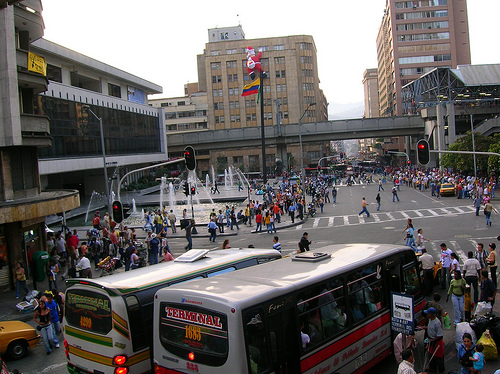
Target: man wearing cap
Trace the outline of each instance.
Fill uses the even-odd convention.
[[[444,350],[443,331],[442,326],[440,320],[436,317],[437,311],[435,308],[431,307],[423,311],[429,319],[429,324],[424,328],[427,329],[427,338],[423,342],[428,344],[427,348],[429,356],[432,357],[431,361],[429,363],[429,369],[435,371],[437,366],[437,371],[441,374],[445,372],[444,359]]]
[[[54,299],[54,295],[50,292],[47,292],[43,295],[47,297],[46,307],[50,310],[51,316],[51,321],[53,329],[52,328],[53,334],[53,341],[55,345],[56,348],[59,348],[59,341],[57,335],[60,331],[60,323],[59,319],[58,306]]]

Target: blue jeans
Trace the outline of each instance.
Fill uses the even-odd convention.
[[[485,212],[486,222],[487,225],[490,225],[491,223],[491,218],[490,220],[491,214],[491,212]]]
[[[188,244],[185,248],[185,249],[190,250],[191,250],[193,246],[192,241],[192,237],[190,236],[188,237],[186,237],[187,242],[188,240]]]
[[[412,238],[407,238],[406,241],[406,246],[410,247],[415,251],[413,252],[417,252],[417,249],[415,245],[415,241],[414,237],[410,237]]]
[[[59,340],[58,339],[57,334],[60,330],[60,322],[58,321],[56,322],[51,322],[53,335],[53,341],[55,345],[59,344]]]
[[[258,224],[257,222],[256,231],[257,232],[262,232],[262,224],[260,221]]]
[[[149,255],[149,261],[150,265],[158,264],[158,252],[151,252]]]
[[[53,329],[51,324],[47,325],[49,326],[43,327],[40,331],[40,335],[41,335],[45,345],[46,349],[47,352],[51,352],[51,348],[50,347],[52,341],[55,345],[55,343],[53,340]]]
[[[29,292],[29,290],[27,286],[26,285],[26,280],[22,281],[18,280],[16,280],[16,298],[19,298],[20,296],[20,288],[22,287],[26,294],[30,293]]]
[[[457,296],[453,294],[452,293],[452,298],[454,309],[454,323],[455,325],[465,320],[464,298],[464,296]]]
[[[377,204],[377,211],[379,211],[380,207],[380,201],[378,201]]]
[[[362,211],[357,215],[360,215],[364,213],[366,213],[367,217],[371,216],[370,215],[370,214],[367,209],[366,207],[363,207]]]

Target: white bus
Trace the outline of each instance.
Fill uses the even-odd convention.
[[[154,315],[154,357],[156,374],[193,373],[250,373],[254,374],[275,373],[291,374],[298,373],[362,373],[390,354],[392,345],[390,321],[390,291],[405,293],[413,297],[417,319],[421,321],[421,311],[424,305],[416,256],[411,248],[385,245],[350,244],[334,245],[319,249],[317,253],[308,252],[275,262],[210,279],[200,280],[159,290],[155,296]]]
[[[96,279],[71,279],[67,283],[63,324],[65,338],[64,343],[69,373],[116,374],[139,373],[152,372],[153,302],[153,297],[158,289],[174,284],[201,278],[209,277],[281,258],[280,253],[274,250],[245,249],[213,250],[192,250],[180,256],[173,261]]]

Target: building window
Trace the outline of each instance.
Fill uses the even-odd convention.
[[[274,45],[273,49],[276,50],[284,50],[285,48],[285,46],[283,45]]]
[[[212,84],[218,83],[217,82],[217,77],[216,76],[212,76]]]
[[[229,104],[229,109],[234,109],[234,101],[230,101]]]
[[[236,122],[240,122],[240,115],[236,115]]]
[[[185,106],[185,101],[178,101],[177,104],[177,106]]]
[[[227,51],[226,49],[226,54],[236,54],[238,53],[236,49],[228,49]]]
[[[220,70],[221,68],[221,62],[215,62],[211,63],[211,70]]]
[[[235,122],[235,117],[236,116],[232,115],[230,117],[230,122]]]
[[[257,48],[257,51],[261,51],[264,52],[269,50],[269,47],[267,46],[261,46]]]
[[[275,57],[274,60],[275,64],[285,64],[285,57]]]
[[[232,82],[232,74],[228,74],[227,78],[228,80],[228,82]]]
[[[62,69],[59,67],[49,64],[47,64],[47,70],[46,68],[47,78],[48,80],[57,82],[62,83]]]
[[[303,50],[312,50],[312,43],[301,42],[300,45],[300,49]]]
[[[225,121],[225,117],[223,116],[218,117],[220,118],[220,123],[224,123]]]
[[[220,54],[220,51],[212,51],[209,53],[213,56],[216,56]]]
[[[228,91],[229,96],[230,96],[234,95],[233,90],[233,88],[229,88]]]
[[[233,77],[233,82],[237,82],[238,80],[238,75],[237,74],[233,74],[232,79]]]
[[[219,116],[215,116],[215,123],[218,124],[219,122]]]
[[[239,94],[239,89],[240,88],[236,87],[234,89],[234,95],[238,96]]]
[[[223,91],[224,90],[220,89],[218,91],[218,96],[223,97]]]
[[[260,61],[262,66],[269,66],[269,58],[261,58],[261,60]]]
[[[219,90],[216,89],[212,90],[212,93],[213,97],[217,97],[218,95],[218,91]]]
[[[111,96],[121,98],[121,88],[120,86],[109,83],[108,84],[108,94]]]
[[[235,61],[227,61],[226,64],[226,68],[229,69],[236,68],[237,66],[237,62]]]

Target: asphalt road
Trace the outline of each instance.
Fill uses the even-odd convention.
[[[385,191],[381,191],[381,209],[377,213],[375,198],[378,191],[378,184],[366,185],[340,186],[336,204],[325,204],[324,211],[296,226],[280,229],[277,234],[259,233],[252,233],[250,227],[242,225],[241,230],[232,230],[238,234],[229,237],[231,247],[246,247],[250,244],[257,248],[271,248],[273,235],[278,235],[285,255],[297,252],[297,244],[304,231],[307,231],[312,242],[311,249],[315,250],[329,244],[350,243],[384,243],[401,245],[405,243],[404,232],[407,218],[412,218],[415,229],[422,228],[425,237],[431,241],[425,246],[435,259],[439,260],[439,244],[444,242],[459,255],[462,263],[466,258],[467,251],[475,249],[477,243],[497,242],[496,238],[500,233],[500,215],[492,214],[492,227],[486,226],[484,215],[475,216],[471,200],[457,199],[453,197],[443,197],[439,199],[430,196],[430,191],[423,192],[405,187],[399,192],[400,202],[393,203],[390,185],[384,185]],[[44,345],[41,343],[22,360],[8,362],[9,370],[18,369],[24,374],[47,373],[66,373],[64,352],[63,347],[46,357]],[[445,331],[446,349],[446,372],[453,369],[459,369],[453,344],[454,331]],[[218,238],[216,243],[209,242],[208,237],[194,238],[194,248],[220,249],[223,238]],[[169,244],[175,256],[183,252],[186,240],[180,235],[169,239]],[[371,373],[390,372],[395,373],[398,368],[393,358],[386,360],[382,365],[372,369]],[[361,210],[361,200],[364,196],[367,200],[370,217],[357,215]],[[423,354],[417,350],[416,357],[416,369],[421,371]],[[491,362],[483,373],[491,373],[500,366]],[[443,299],[442,305],[453,314],[451,302],[446,304]],[[289,217],[284,217],[286,223],[290,223]],[[492,203],[496,205],[495,198]]]

